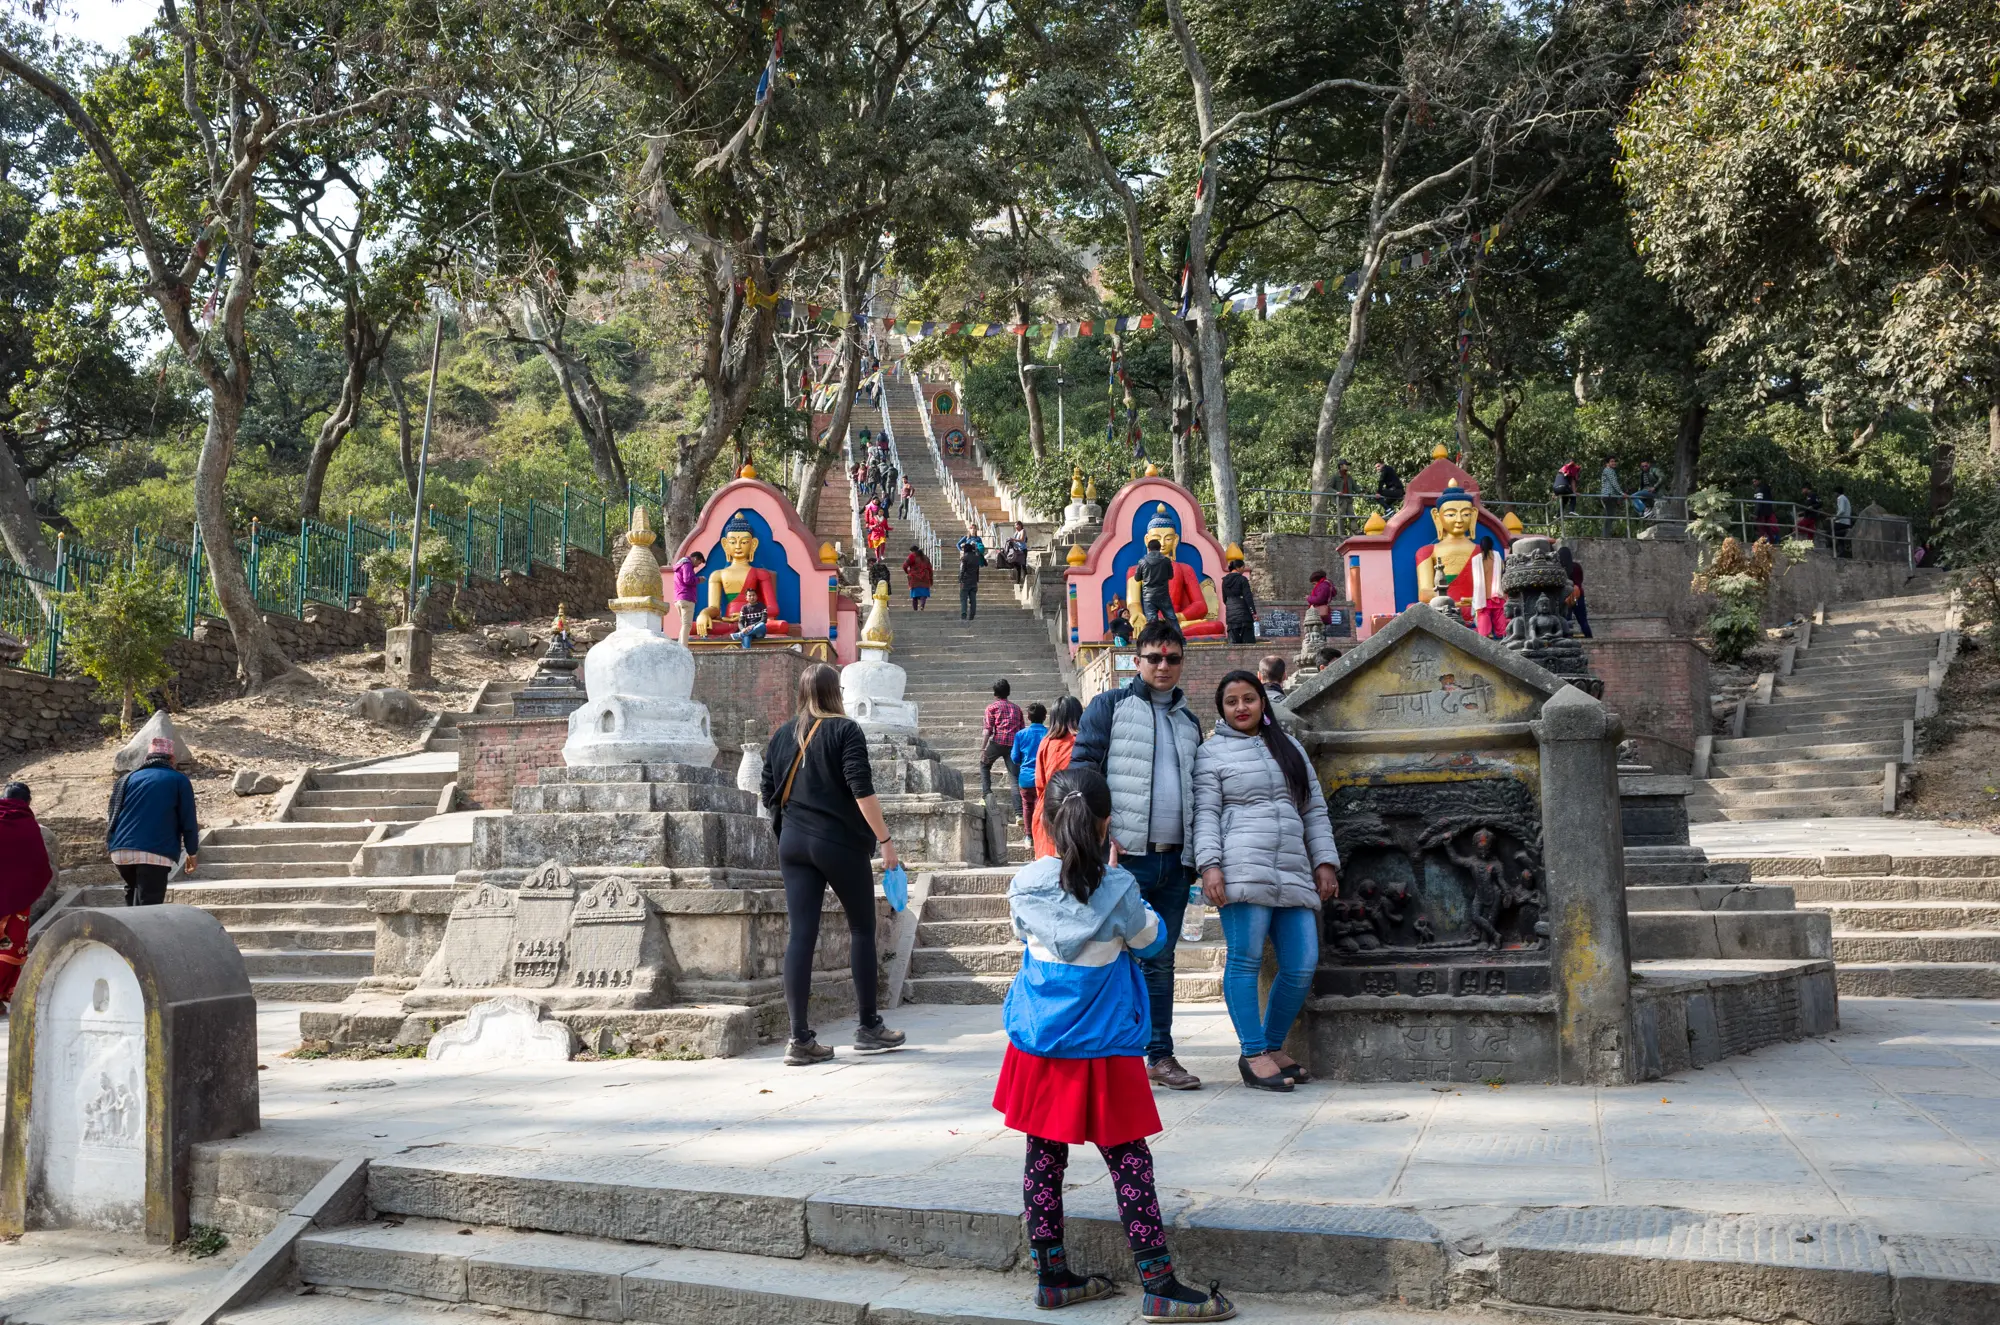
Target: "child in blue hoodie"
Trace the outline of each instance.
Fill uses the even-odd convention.
[[[993,1102],[1008,1124],[1027,1135],[1024,1189],[1027,1228],[1038,1282],[1034,1303],[1048,1310],[1098,1298],[1115,1291],[1107,1277],[1072,1274],[1064,1252],[1063,1182],[1070,1143],[1094,1142],[1111,1171],[1116,1199],[1144,1289],[1142,1316],[1147,1322],[1216,1321],[1231,1318],[1236,1309],[1218,1290],[1203,1293],[1178,1281],[1168,1252],[1146,1137],[1162,1129],[1144,1062],[1150,1027],[1148,996],[1137,960],[1163,949],[1169,936],[1158,916],[1144,903],[1133,874],[1106,861],[1111,805],[1109,786],[1094,768],[1073,766],[1056,773],[1047,784],[1043,815],[1058,854],[1039,858],[1016,874],[1008,892],[1013,929],[1025,946],[1022,965],[1005,998],[1004,1016],[1009,1042]]]

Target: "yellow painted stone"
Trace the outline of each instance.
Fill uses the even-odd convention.
[[[1378,511],[1371,513],[1364,527],[1364,532],[1371,535],[1383,533],[1386,529],[1386,522],[1381,513]]]
[[[1442,443],[1438,443],[1434,445],[1431,454],[1433,459],[1447,459],[1449,455],[1448,448]]]
[[[1524,529],[1523,523],[1513,511],[1504,512],[1502,523],[1511,535],[1520,535]]]
[[[1073,543],[1065,559],[1070,566],[1082,566],[1086,559],[1086,554],[1082,545]]]
[[[823,541],[818,552],[820,563],[825,566],[833,566],[837,564],[838,558],[837,550],[831,541]]]

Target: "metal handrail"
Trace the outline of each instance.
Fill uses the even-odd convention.
[[[901,455],[888,404],[887,375],[879,380],[877,402],[881,420],[883,436],[887,439],[890,456],[898,472],[907,478],[910,471]],[[913,515],[905,518],[917,538],[924,546],[927,554],[934,563],[939,555],[940,540],[920,506],[913,503]],[[924,413],[919,407],[920,420]]]

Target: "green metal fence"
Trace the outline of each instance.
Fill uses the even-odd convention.
[[[253,520],[247,537],[235,540],[258,611],[300,619],[311,602],[344,608],[370,588],[364,560],[378,550],[408,549],[409,527],[396,522],[385,530],[349,516],[343,526],[308,518],[293,532],[274,530]],[[560,508],[532,499],[523,510],[500,506],[491,515],[474,509],[458,520],[432,509],[425,512],[427,536],[445,539],[463,561],[465,578],[497,580],[503,568],[526,574],[537,564],[567,569],[572,546],[603,556],[608,548],[606,502],[564,488]],[[52,572],[26,568],[0,556],[0,631],[28,646],[19,666],[51,676],[61,670],[63,629],[60,595],[92,585],[114,563],[112,557],[59,537]],[[182,635],[191,636],[200,618],[222,616],[198,528],[186,543],[136,528],[114,558],[132,566],[153,565],[169,574],[182,607]]]

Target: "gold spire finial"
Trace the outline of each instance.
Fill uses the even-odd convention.
[[[1089,478],[1086,486],[1085,497],[1088,501],[1095,502],[1098,498],[1098,491],[1094,475]]]
[[[1441,442],[1434,445],[1431,453],[1432,459],[1436,460],[1447,459],[1449,456],[1448,448]]]
[[[838,564],[838,552],[832,541],[823,541],[820,546],[818,554],[820,562],[823,566],[833,566]]]
[[[1068,565],[1075,567],[1083,565],[1087,559],[1087,555],[1081,543],[1073,543],[1068,552],[1065,559]]]
[[[1085,491],[1083,473],[1079,465],[1073,468],[1073,472],[1070,493],[1072,500],[1083,500]]]
[[[1502,522],[1510,535],[1518,536],[1524,531],[1524,525],[1515,512],[1509,510],[1502,516]]]
[[[1149,460],[1144,470],[1145,477],[1159,477],[1160,471],[1156,463]]]
[[[666,609],[660,598],[662,589],[661,568],[651,548],[657,538],[651,529],[646,507],[634,506],[628,536],[628,552],[620,567],[616,583],[617,598],[607,604],[613,612],[649,611],[664,615]]]
[[[738,477],[745,479],[753,479],[757,478],[757,471],[752,463],[747,462],[741,466],[738,472]]]
[[[873,604],[861,631],[859,643],[863,646],[877,647],[887,651],[893,644],[893,632],[890,627],[888,617],[889,590],[886,580],[876,584],[872,593]]]
[[[1371,535],[1383,533],[1386,529],[1386,522],[1379,511],[1371,513],[1364,527],[1364,532]]]

